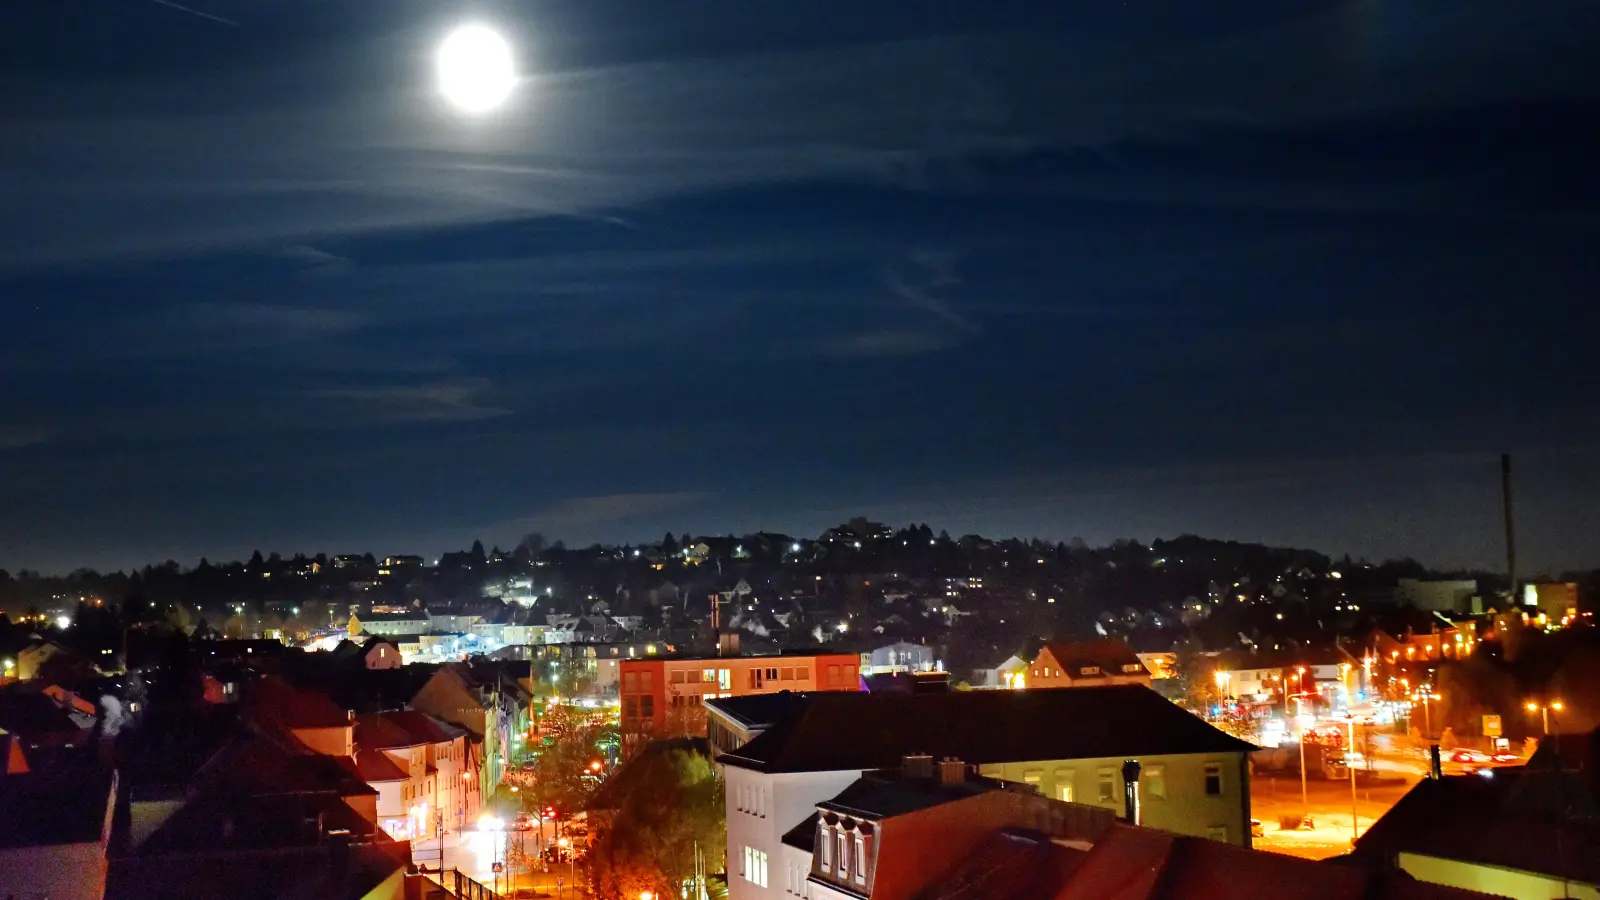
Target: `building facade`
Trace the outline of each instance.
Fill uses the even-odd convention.
[[[1026,687],[1071,687],[1134,684],[1150,687],[1152,677],[1136,653],[1123,642],[1111,640],[1103,640],[1085,644],[1052,641],[1043,647],[1030,666],[1026,682]]]
[[[859,655],[846,653],[785,654],[774,656],[654,657],[619,661],[619,670],[622,725],[625,730],[666,736],[705,733],[706,719],[704,703],[710,699],[782,692],[860,691]]]
[[[929,694],[818,693],[802,701],[744,745],[717,758],[725,768],[730,900],[785,900],[787,870],[774,879],[772,863],[785,861],[784,838],[822,804],[870,770],[896,766],[907,756],[952,757],[976,772],[1036,790],[1046,797],[1099,807],[1113,813],[1125,808],[1124,762],[1139,762],[1136,786],[1147,824],[1243,847],[1250,846],[1248,755],[1255,747],[1222,733],[1141,685],[1125,685],[1067,690],[976,691]],[[747,878],[736,875],[745,857],[765,865],[765,877]]]

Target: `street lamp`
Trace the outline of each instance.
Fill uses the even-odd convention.
[[[568,852],[569,862],[569,877],[573,884],[575,895],[577,890],[575,874],[575,852]],[[557,840],[557,846],[566,851],[572,846],[571,840],[566,837],[562,837]],[[559,900],[560,892],[558,887],[558,900]]]
[[[1564,708],[1564,704],[1559,699],[1545,705],[1535,701],[1528,701],[1524,707],[1530,712],[1539,712],[1541,715],[1543,736],[1549,736],[1549,711],[1561,712]]]

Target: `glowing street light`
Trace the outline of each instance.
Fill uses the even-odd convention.
[[[1549,736],[1549,711],[1561,712],[1564,708],[1563,701],[1555,700],[1545,705],[1535,701],[1528,701],[1524,707],[1530,712],[1539,712],[1541,715],[1543,735]]]

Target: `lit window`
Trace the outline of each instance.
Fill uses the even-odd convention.
[[[1143,793],[1146,798],[1159,800],[1166,798],[1165,786],[1164,767],[1158,766],[1151,766],[1144,769],[1143,788]]]
[[[1041,784],[1043,772],[1040,770],[1029,770],[1024,773],[1023,780],[1025,784],[1032,785],[1036,785]]]
[[[1114,770],[1108,769],[1100,769],[1097,774],[1097,803],[1112,803],[1115,799]]]

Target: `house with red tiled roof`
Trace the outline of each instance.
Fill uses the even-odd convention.
[[[355,717],[355,768],[378,793],[377,823],[396,840],[429,837],[461,830],[464,826],[477,820],[481,803],[479,785],[465,730],[418,711],[402,710]]]
[[[339,707],[322,691],[300,689],[280,677],[269,676],[254,683],[247,701],[249,719],[259,726],[289,737],[310,752],[333,756],[353,756],[355,713]]]
[[[1136,653],[1126,643],[1109,639],[1086,643],[1053,641],[1044,645],[1029,667],[1025,685],[1030,688],[1095,686],[1125,684],[1151,685],[1151,676]]]

